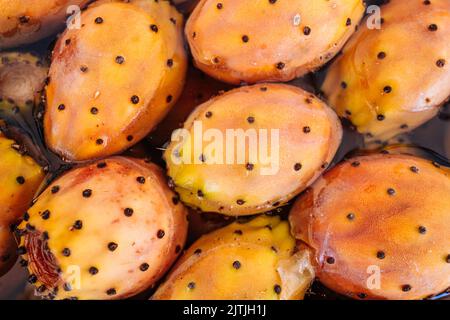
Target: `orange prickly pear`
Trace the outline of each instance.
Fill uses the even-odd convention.
[[[49,75],[49,83],[46,89],[47,102],[44,119],[44,130],[46,142],[50,149],[68,161],[80,161],[104,157],[121,152],[133,145],[146,136],[166,114],[176,101],[183,87],[187,61],[182,36],[183,17],[166,1],[158,1],[133,0],[125,2],[116,0],[104,0],[93,3],[81,16],[82,28],[66,30],[58,41],[54,50]]]

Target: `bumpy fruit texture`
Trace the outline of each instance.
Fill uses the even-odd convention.
[[[73,12],[67,9],[73,4],[82,8],[90,1],[86,0],[0,0],[0,49],[9,48],[38,41],[56,32],[63,27],[67,15]]]
[[[0,131],[0,183],[2,190],[0,193],[0,274],[6,272],[8,268],[15,260],[16,245],[11,232],[11,225],[17,223],[20,218],[27,209],[34,195],[44,178],[44,174],[42,168],[31,158],[25,155],[20,154],[17,150],[18,146],[13,140],[7,139]]]
[[[47,76],[48,69],[44,62],[37,57],[31,54],[16,52],[6,52],[0,54],[0,117],[4,116],[4,113],[8,113],[27,112],[31,115],[32,108],[35,100],[41,90],[43,89],[45,80]]]
[[[34,205],[29,211],[29,217],[19,227],[25,235],[21,240],[21,246],[27,253],[21,257],[27,261],[30,274],[29,280],[36,285],[38,293],[48,298],[65,299],[117,299],[132,296],[152,286],[168,269],[183,247],[187,231],[186,210],[169,188],[161,170],[156,165],[126,157],[114,157],[103,161],[74,169],[52,183],[39,197]]]
[[[184,122],[196,106],[207,101],[216,95],[220,94],[224,90],[231,89],[231,86],[217,81],[207,76],[197,69],[190,67],[188,70],[186,80],[186,84],[182,93],[177,102],[164,119],[148,137],[148,141],[154,146],[160,147],[170,141],[173,131],[182,127]]]
[[[328,172],[298,199],[290,214],[290,221],[296,238],[303,241],[314,249],[316,270],[319,280],[333,290],[356,299],[420,299],[445,291],[450,285],[450,200],[448,196],[450,192],[450,171],[426,160],[406,155],[376,155],[354,158],[344,162]]]
[[[78,161],[108,156],[122,151],[145,137],[170,109],[180,94],[183,86],[186,67],[186,56],[183,46],[182,33],[183,17],[166,1],[153,1],[137,0],[127,2],[111,0],[96,2],[81,15],[84,26],[80,29],[67,30],[59,40],[55,48],[50,69],[50,83],[46,89],[47,103],[44,121],[45,137],[49,147],[68,161]]]
[[[290,234],[288,223],[277,217],[262,216],[245,223],[235,223],[202,237],[189,248],[176,265],[164,284],[158,289],[153,298],[160,300],[198,300],[209,299],[238,300],[242,299],[251,300],[276,300],[301,299],[314,278],[314,272],[310,262],[310,251],[303,248],[297,251],[294,238]]]
[[[205,72],[223,81],[235,84],[274,81],[288,81],[314,70],[325,64],[339,51],[354,31],[364,12],[364,6],[361,0],[317,1],[296,0],[284,1],[273,1],[265,0],[249,1],[233,0],[221,2],[214,0],[201,0],[188,20],[186,27],[186,34],[196,65]]]
[[[357,127],[358,131],[366,135],[368,141],[377,140],[386,140],[402,132],[406,132],[415,128],[427,121],[437,114],[439,107],[450,96],[450,2],[446,0],[437,0],[430,3],[420,0],[406,1],[394,0],[381,8],[382,20],[381,29],[368,29],[368,22],[371,26],[375,17],[369,16],[360,29],[345,47],[342,55],[331,65],[322,89],[328,97],[330,103],[341,117],[346,117]]]
[[[267,84],[235,89],[213,99],[197,107],[185,123],[183,135],[176,135],[164,154],[168,171],[182,200],[190,206],[206,212],[217,212],[228,215],[245,215],[263,212],[282,205],[307,187],[322,173],[333,158],[342,138],[342,129],[336,114],[320,100],[313,95],[296,87],[278,84]],[[203,139],[203,143],[195,142]]]

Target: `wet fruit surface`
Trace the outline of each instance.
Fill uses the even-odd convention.
[[[44,82],[47,76],[48,70],[47,64],[37,56],[30,54],[26,54],[18,52],[6,52],[0,54],[1,65],[0,70],[0,96],[2,100],[0,104],[9,105],[19,108],[18,112],[25,108],[31,109],[37,96],[44,86]],[[5,108],[1,105],[0,110]],[[9,110],[2,110],[5,112]]]
[[[80,29],[67,30],[59,39],[54,49],[46,94],[47,103],[44,118],[44,131],[48,147],[68,161],[80,161],[104,157],[123,151],[145,137],[168,112],[179,96],[183,87],[186,68],[186,59],[182,39],[183,17],[166,2],[158,2],[137,0],[125,3],[121,1],[102,1],[92,4],[80,17],[84,23]]]
[[[116,157],[71,170],[53,182],[37,199],[34,205],[28,210],[25,220],[18,228],[23,236],[20,244],[22,259],[26,261],[30,274],[29,281],[36,286],[38,294],[51,298],[62,299],[66,298],[89,299],[115,299],[129,297],[151,287],[168,269],[183,247],[187,230],[186,212],[182,204],[175,200],[175,194],[171,192],[161,171],[156,165],[139,160],[122,157]]]
[[[83,8],[90,0],[41,0],[37,1],[33,0],[0,0],[0,9],[2,13],[0,17],[0,49],[5,49],[35,42],[49,36],[63,28],[68,14],[72,14],[76,7]],[[68,10],[70,6],[75,6],[72,10]]]
[[[352,158],[338,165],[329,171],[298,199],[290,214],[290,220],[295,236],[309,245],[315,250],[315,261],[318,279],[328,287],[342,294],[361,299],[419,299],[438,294],[446,290],[450,285],[448,277],[450,270],[449,260],[450,240],[450,200],[448,196],[450,189],[450,171],[433,162],[411,156],[382,154],[363,157]]]
[[[33,159],[26,155],[20,153],[20,145],[14,141],[7,138],[0,132],[0,184],[2,188],[0,195],[0,274],[4,274],[15,261],[17,247],[12,234],[12,226],[20,221],[24,211],[27,209],[34,195],[44,178],[44,173],[42,169]]]
[[[186,33],[196,66],[210,75],[223,81],[236,84],[272,81],[288,81],[314,70],[323,65],[335,55],[354,31],[364,12],[363,2],[358,0],[344,1],[304,1],[300,0],[280,1],[271,1],[267,0],[249,1],[232,0],[222,3],[212,0],[201,0],[187,22]]]
[[[381,6],[382,30],[366,34],[365,21],[351,38],[359,39],[353,60],[338,52],[358,24],[362,8],[361,1],[301,1],[263,0],[250,2],[214,1],[202,21],[197,33],[185,33],[193,49],[184,89],[185,54],[190,47],[179,38],[195,4],[211,1],[173,0],[183,18],[164,0],[101,0],[82,13],[81,25],[28,46],[1,52],[0,81],[0,129],[8,138],[0,158],[0,179],[12,178],[3,184],[10,193],[0,193],[0,206],[19,197],[26,203],[18,210],[14,223],[26,219],[15,233],[21,238],[16,266],[0,277],[0,299],[125,299],[208,299],[229,298],[304,299],[441,299],[448,295],[448,229],[442,210],[447,204],[446,167],[450,167],[449,106],[439,107],[438,98],[445,95],[448,61],[445,57],[447,14],[440,11],[443,1],[391,2],[397,9],[394,15]],[[232,87],[243,94],[247,82],[282,81],[324,67],[286,84],[307,90],[305,101],[286,100],[285,92],[269,103],[260,103],[271,90],[264,89],[246,99],[223,104],[216,110],[204,110],[189,119],[200,119],[207,128],[285,128],[293,142],[281,150],[288,156],[289,170],[276,177],[257,177],[257,162],[244,161],[235,171],[228,167],[185,167],[180,179],[167,179],[153,163],[167,169],[163,156],[174,128],[182,128],[192,110],[228,96]],[[2,1],[0,8],[17,10],[8,23],[22,23],[7,40],[22,41],[18,35],[27,28],[28,42],[42,37],[36,28],[38,18],[42,31],[54,28],[32,10],[22,14],[17,9],[23,4],[34,2],[35,10],[68,1]],[[0,219],[0,274],[15,262],[17,245],[12,236],[13,222]],[[318,198],[316,183],[299,195],[291,215],[291,235],[286,220],[295,200],[275,201],[281,195],[288,195],[296,185],[298,193],[309,184],[297,179],[290,184],[289,176],[304,179],[310,172],[308,162],[327,181]],[[373,97],[377,107],[361,106],[359,96],[375,93],[373,80],[400,79]],[[24,174],[24,185],[16,166],[3,159],[19,164],[24,162],[37,170],[41,184],[22,194],[32,180]],[[419,102],[415,115],[400,108],[401,102],[414,99],[418,93],[432,97],[432,108],[426,109]],[[343,127],[341,146],[322,164],[319,153],[330,147]],[[343,126],[319,112],[327,104],[335,106]],[[374,288],[373,265],[382,269],[380,289]],[[292,217],[311,211],[316,220],[299,223]],[[366,73],[370,74],[369,92],[358,81]],[[428,111],[437,116],[415,129],[415,123],[423,122]],[[265,198],[259,212],[268,211],[255,217],[254,204]],[[361,165],[366,159],[379,158],[381,165]],[[53,56],[53,76],[44,79]],[[326,140],[326,122],[336,135]],[[366,6],[384,4],[388,1],[368,0]],[[416,32],[404,31],[405,21],[412,29],[426,27]],[[392,169],[392,162],[400,153],[402,161]],[[407,12],[417,7],[417,15],[411,20]],[[153,85],[163,78],[165,91]],[[344,13],[353,3],[355,11],[347,17]],[[354,157],[361,157],[360,166],[352,166]],[[220,184],[220,193],[205,193]],[[297,15],[299,7],[307,8],[308,14]],[[36,99],[45,82],[47,93]],[[295,37],[283,47],[283,36]],[[358,61],[366,67],[351,66],[348,61]],[[284,21],[275,18],[277,12],[287,15]],[[356,209],[341,216],[344,206]],[[426,75],[418,75],[434,59]],[[126,126],[133,120],[146,118],[144,122]],[[320,277],[309,288],[313,273]],[[224,81],[213,80],[199,68]],[[357,120],[366,117],[370,120],[364,126]],[[44,114],[53,120],[43,125]],[[77,164],[96,157],[102,160]],[[321,14],[309,9],[319,5]],[[301,66],[296,63],[308,60],[311,64]],[[268,55],[251,57],[256,51]],[[323,65],[336,54],[338,59]],[[0,33],[5,25],[0,16]],[[206,56],[207,67],[199,63]],[[168,216],[189,218],[169,220]],[[45,135],[54,142],[45,144]],[[113,153],[122,155],[104,160]],[[370,41],[360,41],[361,33]],[[268,57],[275,59],[263,67]],[[183,199],[191,208],[183,209]],[[247,7],[245,14],[236,9]],[[340,78],[350,74],[348,82]],[[0,34],[0,48],[5,44]],[[317,208],[308,207],[315,200]],[[52,148],[58,142],[62,149]]]
[[[204,211],[218,212],[228,215],[245,215],[259,213],[281,206],[312,183],[327,167],[331,162],[341,141],[342,129],[337,117],[323,102],[313,95],[296,87],[277,84],[261,84],[230,91],[197,107],[187,120],[184,127],[187,138],[180,136],[168,146],[164,156],[168,166],[168,172],[182,200],[191,206],[199,208]],[[208,136],[207,140],[213,140],[214,145],[205,143],[197,149],[198,134]],[[237,138],[239,132],[230,133],[233,129],[242,131],[251,142],[248,143]],[[266,150],[262,149],[261,139],[265,138]],[[259,154],[253,151],[255,146],[260,148]],[[232,153],[228,152],[229,148],[237,151]],[[222,134],[225,138],[214,139]]]
[[[303,297],[306,290],[314,277],[314,272],[309,261],[309,251],[305,249],[295,250],[295,239],[290,235],[289,224],[285,221],[280,221],[279,217],[261,216],[249,222],[241,223],[237,222],[202,237],[189,248],[174,268],[166,281],[154,295],[153,299],[197,300],[202,299],[210,300],[215,299],[271,299],[299,299]]]
[[[322,88],[330,103],[341,117],[349,119],[365,137],[369,141],[389,139],[400,133],[407,132],[421,125],[439,113],[439,108],[449,97],[450,68],[448,63],[450,59],[450,3],[446,0],[433,1],[429,6],[425,1],[416,0],[412,1],[393,1],[381,8],[383,22],[375,29],[370,21],[374,19],[371,15],[363,22],[360,29],[345,46],[342,54],[330,67]],[[427,42],[427,50],[417,49]]]

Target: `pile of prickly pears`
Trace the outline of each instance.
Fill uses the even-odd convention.
[[[40,1],[0,0],[0,279],[0,299],[76,299],[229,300],[374,299],[404,300],[445,299],[450,293],[450,136],[450,4],[449,0],[331,1],[284,0],[154,0]]]

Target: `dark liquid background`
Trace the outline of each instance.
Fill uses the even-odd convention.
[[[382,146],[373,152],[378,152],[383,148],[393,152],[408,153],[418,155],[449,166],[450,148],[450,105],[448,102],[441,110],[438,116],[412,132],[400,136],[390,141],[388,146]],[[32,286],[27,284],[27,271],[16,264],[13,269],[0,279],[0,299],[32,299],[34,290]],[[15,121],[15,125],[21,128],[35,144],[40,144],[43,149],[50,168],[48,180],[52,179],[70,167],[48,151],[43,145],[40,127],[31,114],[26,114],[23,119],[27,124]],[[337,163],[347,156],[368,152],[364,148],[362,137],[353,131],[350,126],[346,126],[343,142],[333,162]],[[133,147],[127,153],[137,156],[149,156],[152,160],[160,165],[164,165],[161,159],[161,149],[154,146],[144,139],[137,147]],[[290,84],[300,86],[309,91],[317,93],[326,70],[326,66],[313,75],[307,75],[303,79],[295,80]],[[50,55],[56,37],[51,37],[29,46],[15,50],[20,51],[36,53],[43,57]],[[323,287],[320,283],[316,281],[305,299],[345,299],[345,298]],[[207,223],[218,226],[229,223],[220,216],[209,215]],[[195,0],[187,0],[177,8],[186,15],[193,7]],[[194,241],[200,234],[191,230],[188,245]],[[152,292],[146,292],[135,298],[148,298]],[[284,217],[289,210],[289,207],[279,210]],[[372,0],[367,4],[379,4],[384,1]],[[434,298],[442,298],[445,294]]]

